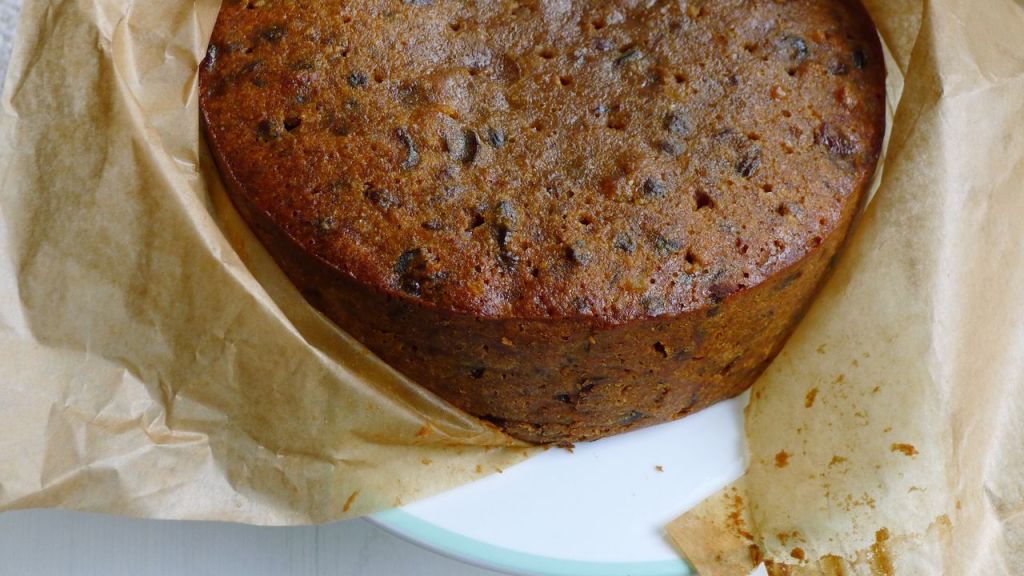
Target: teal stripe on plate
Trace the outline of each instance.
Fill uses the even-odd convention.
[[[485,567],[512,573],[551,576],[697,576],[695,572],[682,560],[628,563],[609,563],[566,560],[518,552],[472,539],[437,526],[399,509],[395,509],[372,515],[369,519],[383,528],[445,555]]]

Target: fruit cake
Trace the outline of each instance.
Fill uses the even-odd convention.
[[[885,126],[883,56],[875,28],[856,0],[303,0],[225,0],[199,73],[202,126],[231,198],[267,249],[309,301],[391,366],[454,405],[526,441],[544,443],[589,440],[683,416],[744,391],[765,368],[801,317],[844,241],[875,173]]]

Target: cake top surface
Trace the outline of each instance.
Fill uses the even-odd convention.
[[[833,231],[843,209],[859,199],[876,166],[884,125],[884,67],[876,32],[858,2],[842,0],[550,0],[546,1],[464,0],[225,0],[200,74],[202,114],[213,149],[246,198],[299,244],[343,272],[372,287],[443,308],[489,317],[547,318],[591,316],[616,322],[695,310],[759,283],[805,256]]]

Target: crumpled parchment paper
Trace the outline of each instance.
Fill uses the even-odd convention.
[[[251,235],[228,202],[200,138],[197,110],[196,72],[219,6],[217,1],[52,0],[25,4],[0,112],[0,508],[62,507],[159,518],[215,519],[264,524],[311,523],[361,515],[447,489],[511,465],[529,455],[525,446],[447,405],[394,372],[309,307]]]
[[[704,576],[746,573],[764,557],[775,574],[925,575],[1018,574],[1024,569],[1024,28],[1024,6],[1011,0],[872,1],[866,2],[894,59],[889,72],[905,81],[900,93],[890,90],[895,114],[881,183],[833,277],[785,349],[754,388],[745,421],[751,460],[746,476],[670,525],[669,533]]]

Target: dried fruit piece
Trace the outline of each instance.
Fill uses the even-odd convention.
[[[829,67],[829,71],[830,75],[837,76],[844,76],[849,74],[849,69],[848,65],[844,62],[840,60],[835,60]]]
[[[317,235],[324,235],[335,229],[337,225],[337,219],[332,215],[330,215],[325,217],[314,220],[313,225]]]
[[[423,275],[426,271],[427,262],[422,249],[418,248],[405,250],[396,261],[394,268],[394,272],[398,279],[398,287],[403,291],[413,295],[419,296],[421,293],[421,285],[417,277]]]
[[[810,51],[805,40],[799,36],[793,35],[786,35],[780,40],[780,45],[788,59],[798,64],[807,59],[810,55]]]
[[[626,233],[618,233],[613,240],[613,245],[615,248],[631,254],[636,251],[636,243],[632,236]]]
[[[331,133],[336,136],[346,136],[350,134],[352,130],[352,124],[345,118],[333,113],[328,115],[327,122],[328,128]]]
[[[509,84],[513,84],[521,78],[522,72],[520,65],[515,59],[507,55],[502,55],[493,67],[495,79]]]
[[[690,134],[693,128],[690,119],[685,113],[678,111],[672,111],[667,113],[663,121],[663,128],[672,134],[676,134],[684,137]]]
[[[495,206],[494,213],[494,227],[496,236],[496,240],[499,248],[499,259],[504,266],[510,269],[515,267],[519,261],[519,257],[512,250],[509,244],[513,229],[518,219],[518,214],[511,202],[507,200],[502,200]]]
[[[867,56],[863,50],[858,49],[854,51],[852,55],[853,66],[859,70],[863,70],[867,65]]]
[[[632,410],[618,421],[618,425],[625,426],[630,425],[646,417],[646,415],[640,411]]]
[[[396,129],[396,135],[406,149],[406,159],[402,162],[401,167],[404,170],[409,170],[417,166],[420,160],[420,155],[410,134],[403,128]]]
[[[364,72],[358,71],[352,71],[347,78],[348,85],[353,88],[365,88],[368,84],[369,78]]]
[[[216,44],[211,43],[208,48],[206,56],[204,60],[203,65],[206,71],[212,71],[215,67],[217,59],[218,52],[218,48]]]
[[[478,156],[480,143],[479,138],[473,129],[463,129],[459,132],[446,132],[443,136],[445,148],[453,159],[465,164],[472,164]]]
[[[760,147],[756,146],[752,146],[745,150],[735,166],[737,172],[744,178],[751,178],[757,171],[761,164],[761,158],[762,152]]]
[[[365,197],[372,203],[382,209],[387,210],[392,208],[401,206],[401,200],[391,192],[386,189],[371,186],[364,192]]]
[[[847,158],[857,153],[858,149],[857,143],[839,127],[826,122],[821,125],[815,132],[814,139],[815,143],[824,146],[833,157],[843,158]]]
[[[437,283],[444,281],[448,277],[445,272],[429,273],[429,259],[427,253],[421,248],[412,248],[404,251],[397,259],[393,269],[397,282],[397,288],[406,293],[415,296],[422,296],[427,289],[434,288]]]
[[[653,242],[655,253],[660,256],[668,256],[679,251],[682,245],[680,242],[670,239],[663,235],[659,234],[654,236]]]
[[[260,140],[266,142],[278,139],[282,134],[282,127],[278,121],[269,119],[263,119],[257,126],[257,135]]]
[[[655,142],[654,147],[661,152],[673,157],[678,157],[685,151],[685,147],[682,143],[672,140],[660,140]]]
[[[581,241],[577,241],[570,246],[566,247],[565,252],[565,258],[572,263],[579,266],[585,266],[591,261],[592,255],[588,250],[585,244]]]
[[[417,82],[404,82],[397,87],[396,91],[397,99],[403,104],[407,106],[417,106],[423,104],[427,101],[427,96],[422,86]]]
[[[622,52],[620,56],[614,61],[615,66],[621,67],[631,62],[638,61],[644,57],[644,53],[639,49],[635,47],[630,47]]]
[[[487,133],[488,141],[493,148],[498,149],[503,148],[506,144],[506,136],[504,131],[500,128],[489,127]]]
[[[276,43],[283,39],[286,33],[286,28],[282,25],[275,25],[261,31],[259,36],[264,40],[271,43]]]
[[[666,186],[661,182],[651,178],[644,179],[642,186],[642,191],[645,198],[660,198],[665,196],[667,192]]]

